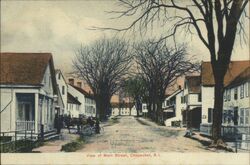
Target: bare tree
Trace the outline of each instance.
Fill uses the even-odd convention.
[[[190,61],[187,57],[186,48],[182,46],[175,48],[168,48],[165,42],[161,40],[157,42],[155,41],[149,41],[143,42],[135,46],[134,51],[135,60],[138,65],[138,71],[141,76],[146,83],[147,88],[149,92],[149,96],[151,104],[154,108],[150,109],[152,119],[159,123],[163,124],[163,117],[162,104],[165,98],[165,92],[168,87],[174,82],[175,82],[177,78],[187,73],[193,72],[198,69],[197,65]]]
[[[93,91],[96,103],[97,109],[96,117],[100,118],[101,120],[105,120],[109,107],[111,98],[114,93],[119,89],[119,85],[122,78],[126,75],[130,65],[129,65],[131,58],[128,53],[128,48],[127,44],[123,41],[116,39],[105,39],[105,38],[95,42],[88,46],[83,46],[77,51],[76,56],[73,62],[73,67],[77,76],[85,80]]]
[[[224,146],[224,143],[221,138],[221,129],[223,105],[224,78],[229,65],[237,33],[242,34],[244,40],[245,32],[243,24],[245,18],[250,18],[247,14],[246,7],[249,1],[250,0],[189,0],[185,1],[169,0],[119,0],[119,6],[121,6],[125,9],[122,11],[113,11],[112,13],[119,14],[117,18],[124,17],[135,17],[134,21],[127,27],[121,29],[109,28],[104,29],[111,29],[119,31],[125,31],[138,28],[142,31],[145,31],[149,26],[154,25],[154,21],[162,21],[162,23],[166,25],[168,32],[162,39],[164,39],[178,35],[178,30],[186,30],[187,33],[192,34],[196,34],[204,45],[209,50],[215,85],[215,90],[214,108],[212,130],[213,144],[210,146]]]
[[[144,80],[139,76],[141,75],[131,75],[131,76],[127,78],[124,82],[123,86],[123,90],[126,94],[127,96],[131,98],[132,103],[136,105],[137,114],[137,118],[139,115],[139,107],[141,107],[142,102],[145,101],[146,94],[147,88],[146,88]]]

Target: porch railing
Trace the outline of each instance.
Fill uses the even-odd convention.
[[[20,130],[33,131],[35,130],[35,121],[16,121],[16,130]]]

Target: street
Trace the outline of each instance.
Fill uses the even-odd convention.
[[[137,121],[134,117],[130,116],[122,117],[121,118],[118,123],[113,125],[104,127],[104,131],[99,134],[92,137],[86,139],[86,143],[82,149],[75,152],[92,152],[105,153],[144,152],[212,152],[208,150],[197,141],[188,138],[182,137],[185,133],[185,129],[179,128],[168,128],[163,126],[151,125],[146,125]]]

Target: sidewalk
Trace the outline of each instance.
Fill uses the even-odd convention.
[[[71,133],[69,133],[67,129],[62,129],[61,132],[61,138],[58,140],[54,140],[46,142],[45,143],[43,146],[33,149],[32,152],[47,153],[51,153],[60,152],[61,148],[63,145],[68,143],[78,138],[80,136],[77,134],[75,134],[75,130],[71,130]]]

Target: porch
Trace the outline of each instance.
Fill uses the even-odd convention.
[[[14,130],[18,131],[23,130],[28,131],[32,131],[37,134],[41,133],[41,127],[43,127],[44,132],[46,132],[54,129],[54,118],[55,114],[53,104],[53,99],[43,95],[35,93],[16,93],[16,106],[17,104],[16,111],[15,124],[13,123],[15,125],[15,129]]]

